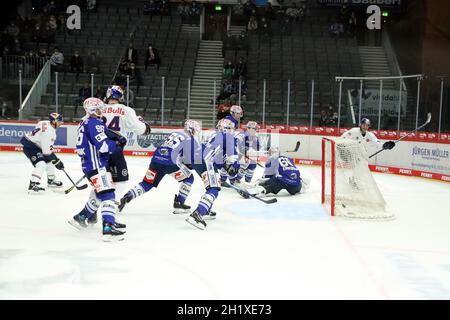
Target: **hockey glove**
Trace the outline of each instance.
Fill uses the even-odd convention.
[[[237,175],[239,168],[239,164],[238,162],[234,162],[236,163],[226,164],[224,165],[225,169],[231,178]]]
[[[395,142],[393,141],[388,141],[384,143],[382,148],[385,150],[390,150],[394,148],[395,144]]]
[[[116,143],[119,147],[124,148],[127,143],[127,139],[124,136],[117,132],[109,129],[108,129],[104,131],[106,132],[105,133],[108,138],[116,142]]]
[[[60,170],[64,169],[64,166],[61,160],[59,159],[55,160],[52,160],[52,164],[56,167],[56,169]]]

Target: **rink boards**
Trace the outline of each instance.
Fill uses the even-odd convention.
[[[410,176],[415,176],[442,181],[450,182],[450,135],[445,134],[427,133],[422,132],[410,138],[405,139],[398,143],[394,149],[385,151],[370,160],[370,167],[372,171]],[[297,127],[271,126],[261,130],[259,134],[263,147],[272,146],[277,146],[283,151],[293,150],[297,141],[301,142],[299,151],[286,154],[295,159],[298,164],[309,165],[320,165],[321,155],[321,139],[325,136],[329,137],[338,136],[344,132],[346,128]],[[131,132],[127,134],[128,143],[125,151],[126,155],[141,156],[151,156],[158,145],[162,143],[167,135],[181,128],[175,127],[152,127],[152,133],[147,137],[137,136]],[[20,139],[34,128],[36,122],[1,121],[0,126],[0,151],[22,151]],[[74,153],[77,133],[77,124],[64,124],[57,132],[58,138],[55,145],[55,151],[62,153]],[[407,132],[375,131],[380,140],[394,140]],[[213,131],[204,129],[202,138],[206,139]],[[150,140],[151,145],[143,149],[142,144],[149,142],[144,140]],[[373,153],[378,150],[374,149],[368,152]]]

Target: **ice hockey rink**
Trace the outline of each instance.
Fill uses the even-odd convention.
[[[42,196],[28,195],[26,191],[32,166],[22,153],[0,152],[0,187],[2,208],[0,222],[0,299],[327,299],[450,299],[450,184],[422,179],[382,174],[373,174],[396,220],[384,222],[358,221],[329,217],[320,204],[320,167],[304,166],[300,168],[302,175],[312,180],[308,192],[292,197],[280,193],[277,204],[267,205],[256,200],[242,198],[233,190],[224,188],[214,206],[219,218],[209,222],[207,231],[197,230],[183,220],[187,217],[172,214],[173,198],[178,189],[177,181],[167,176],[158,188],[130,203],[117,218],[128,226],[125,241],[112,243],[102,242],[100,225],[81,233],[66,222],[82,208],[88,196],[89,189],[63,195],[48,191]],[[149,163],[149,157],[128,157],[131,180],[129,187],[140,181]],[[78,158],[74,155],[61,155],[67,171],[76,179],[82,175]],[[204,190],[198,176],[187,204],[196,205]],[[69,188],[70,182],[58,171],[58,176]]]

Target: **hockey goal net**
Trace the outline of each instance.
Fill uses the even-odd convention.
[[[389,213],[386,209],[386,203],[369,169],[367,155],[364,147],[354,140],[341,138],[333,139],[323,138],[322,143],[322,204],[329,209],[332,216],[342,216],[359,219],[378,220],[388,220],[394,218],[393,214]]]

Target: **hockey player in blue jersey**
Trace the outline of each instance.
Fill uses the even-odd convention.
[[[241,156],[241,165],[238,173],[235,179],[230,179],[230,183],[240,182],[245,176],[245,183],[251,183],[255,170],[257,165],[255,160],[250,158],[250,152],[256,152],[260,150],[260,143],[258,138],[257,133],[259,126],[255,121],[249,121],[245,126],[245,130],[237,135],[239,152]]]
[[[87,227],[87,220],[94,214],[97,209],[92,207],[92,203],[96,204],[100,203],[99,208],[103,221],[103,237],[105,241],[116,240],[123,240],[123,235],[126,231],[118,230],[126,226],[115,222],[114,216],[116,209],[114,189],[111,173],[107,171],[109,158],[110,154],[114,153],[117,147],[117,142],[109,138],[106,133],[107,129],[104,123],[101,119],[102,115],[103,102],[99,99],[95,98],[89,98],[84,101],[83,106],[87,115],[78,127],[78,132],[76,148],[77,152],[81,159],[82,169],[86,177],[91,183],[93,189],[89,195],[89,199],[81,212],[73,217],[69,223],[79,229]]]
[[[224,119],[227,119],[233,122],[235,130],[237,130],[239,127],[240,119],[241,119],[243,115],[243,111],[241,107],[238,105],[232,105],[229,112],[230,112],[230,115],[225,116]]]
[[[285,156],[281,156],[278,147],[273,147],[269,149],[269,158],[265,164],[265,169],[262,181],[261,180],[256,188],[246,190],[250,193],[255,194],[261,194],[265,195],[270,194],[278,194],[282,189],[286,190],[289,194],[294,195],[300,193],[302,186],[302,179],[299,170],[295,165],[293,159]]]
[[[174,214],[185,213],[190,213],[190,207],[185,204],[186,199],[191,189],[194,179],[193,175],[190,169],[195,161],[196,154],[200,155],[201,149],[200,138],[201,130],[200,125],[197,121],[191,120],[186,120],[184,124],[184,132],[174,132],[166,138],[163,144],[156,149],[153,156],[145,176],[141,182],[126,193],[120,201],[119,211],[122,211],[125,205],[132,200],[157,187],[164,176],[170,175],[180,182],[179,192],[174,199]]]
[[[223,167],[232,178],[238,174],[239,166],[237,148],[237,140],[233,133],[234,129],[234,122],[224,118],[218,122],[216,131],[202,147],[202,152],[201,163],[195,163],[194,168],[201,178],[205,186],[206,191],[201,198],[196,210],[185,220],[190,224],[202,230],[206,228],[207,225],[205,221],[215,219],[215,214],[211,209],[215,200],[217,199],[220,189],[220,183],[216,173]]]

